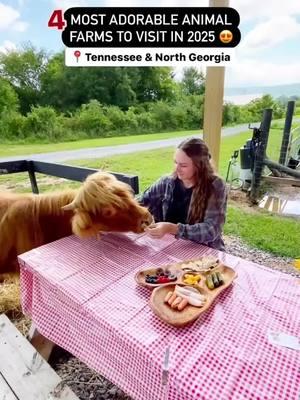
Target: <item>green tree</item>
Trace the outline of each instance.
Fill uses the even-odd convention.
[[[132,104],[133,106],[136,102],[136,94],[132,88],[130,80],[126,72],[120,81],[116,86],[115,92],[114,95],[114,104],[119,106],[119,107],[123,109],[128,109]]]
[[[18,97],[14,89],[10,83],[6,80],[2,78],[0,78],[0,115],[4,112],[8,112],[17,111],[19,107],[19,102]]]
[[[20,105],[20,111],[24,114],[30,111],[31,106],[38,104],[40,92],[40,77],[46,66],[48,58],[47,54],[42,50],[37,51],[31,44],[27,44],[20,50],[16,50],[0,55],[0,76],[6,79],[11,83],[19,97]]]
[[[137,101],[141,103],[146,102],[151,102],[161,100],[166,100],[173,101],[177,90],[177,84],[174,78],[174,74],[172,68],[166,67],[140,67],[138,68],[126,68],[127,73],[131,81],[132,87],[136,94]]]
[[[69,68],[64,65],[64,53],[58,53],[51,58],[41,76],[41,104],[53,106],[58,110],[66,112],[67,111],[72,111],[84,104],[88,102],[89,81],[88,83],[85,78],[86,73],[84,68]]]
[[[263,112],[264,109],[271,108],[273,109],[273,118],[279,118],[283,117],[284,113],[284,106],[278,102],[274,100],[269,94],[262,96],[262,98],[255,99],[250,102],[246,107],[249,112],[251,117],[253,121],[257,121],[261,120]]]
[[[194,67],[190,67],[188,68],[184,68],[183,71],[183,76],[181,81],[182,91],[184,95],[200,95],[204,93],[205,89],[205,80],[204,75],[202,71],[200,71]]]
[[[115,105],[126,111],[129,107],[148,101],[169,100],[174,99],[174,94],[176,90],[176,85],[171,68],[121,68],[117,67],[109,68],[73,68],[64,66],[64,57],[61,52],[52,57],[47,66],[45,72],[41,75],[42,103],[52,105],[58,110],[66,112],[74,110],[92,100],[96,100],[102,104],[109,105]]]

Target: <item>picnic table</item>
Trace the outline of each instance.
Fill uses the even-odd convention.
[[[300,391],[300,351],[271,344],[268,339],[268,331],[282,332],[300,337],[300,289],[299,280],[291,276],[245,260],[189,241],[177,240],[171,235],[155,241],[144,234],[102,234],[101,239],[79,239],[73,235],[25,253],[19,257],[21,272],[21,291],[23,312],[30,317],[41,334],[74,355],[118,386],[134,399],[143,400],[190,400],[194,399],[209,400],[298,400]],[[238,275],[232,286],[222,292],[210,309],[191,325],[181,328],[172,327],[159,319],[149,307],[150,290],[137,285],[134,279],[135,272],[142,268],[164,265],[209,254],[217,256],[221,262],[235,270]],[[169,352],[168,372],[164,368],[165,352]]]

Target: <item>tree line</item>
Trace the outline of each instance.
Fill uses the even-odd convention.
[[[0,54],[0,138],[4,141],[42,141],[47,142],[109,136],[202,128],[205,82],[204,74],[195,68],[185,68],[180,79],[175,79],[174,69],[167,67],[112,67],[99,68],[65,67],[63,52],[51,55],[28,44],[21,49]],[[272,107],[274,118],[283,117],[284,109],[283,104],[274,100],[270,95],[254,100],[245,106],[237,106],[229,103],[224,105],[223,125],[260,120],[263,108]]]

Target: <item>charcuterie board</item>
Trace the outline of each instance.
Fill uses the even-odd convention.
[[[212,270],[219,265],[219,260],[215,257],[207,256],[201,258],[175,263],[156,268],[153,267],[140,270],[135,274],[135,279],[138,284],[150,288],[154,288],[160,286],[164,286],[171,283],[180,283],[183,278],[184,280],[184,275],[189,273],[191,274],[195,274],[199,272],[206,272]],[[159,278],[160,276],[165,277],[171,276],[171,279],[165,281]],[[156,277],[158,279],[150,279]],[[176,278],[174,281],[174,276]]]
[[[198,260],[191,260],[183,262],[169,265],[155,269],[153,268],[138,271],[135,276],[136,282],[143,286],[154,288],[150,298],[150,307],[157,316],[167,323],[174,326],[184,326],[194,321],[211,306],[214,301],[225,289],[229,287],[237,276],[234,270],[218,261],[213,263],[207,267],[199,270],[192,268],[195,265],[200,265]],[[170,282],[164,281],[170,276]],[[160,277],[167,278],[161,280]],[[158,278],[153,280],[154,276]]]

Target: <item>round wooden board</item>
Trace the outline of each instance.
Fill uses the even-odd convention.
[[[205,273],[198,286],[200,293],[206,296],[206,304],[202,307],[196,307],[188,305],[181,311],[171,308],[164,300],[169,291],[174,291],[175,284],[168,284],[155,288],[151,295],[150,302],[150,307],[159,318],[171,325],[179,327],[184,326],[196,320],[204,312],[209,308],[220,293],[224,291],[227,287],[231,285],[233,281],[237,276],[234,270],[222,264],[213,270],[218,271],[222,274],[225,283],[221,286],[212,290],[208,289],[205,282]],[[181,285],[184,286],[188,285]]]
[[[147,274],[152,275],[154,275],[157,269],[158,268],[152,268],[148,269],[140,270],[135,274],[135,280],[139,285],[153,289],[157,287],[165,286],[170,284],[171,283],[167,283],[161,284],[163,283],[157,284],[153,284],[147,283],[145,279]],[[167,265],[169,266],[165,266],[159,267],[164,270],[168,269],[169,270],[173,273],[177,275],[177,281],[174,281],[174,283],[178,283],[182,274],[182,272],[179,268],[174,265]]]

